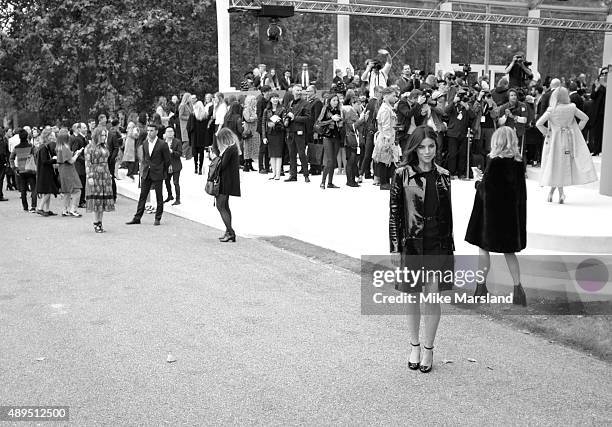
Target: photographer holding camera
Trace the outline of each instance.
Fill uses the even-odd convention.
[[[421,77],[419,70],[417,70],[413,73],[409,64],[404,64],[401,76],[396,80],[395,85],[399,87],[400,91],[400,95],[411,91],[415,89],[420,89],[421,81]]]
[[[518,100],[518,92],[514,89],[508,90],[509,102],[498,107],[499,123],[500,126],[507,126],[515,130],[521,147],[522,147],[522,140],[525,133],[526,125],[528,121],[528,110],[526,104]]]
[[[445,113],[448,117],[448,126],[447,130],[448,142],[448,169],[452,177],[462,177],[466,177],[467,140],[468,130],[475,117],[475,115],[469,103],[469,93],[460,88],[452,100],[445,109]]]
[[[471,151],[474,159],[470,163],[484,171],[486,164],[487,156],[491,149],[491,139],[496,127],[495,121],[498,116],[497,106],[492,97],[490,90],[484,88],[479,91],[473,106],[475,117],[473,124],[474,135],[474,139]]]
[[[427,102],[427,98],[420,90],[414,90],[410,92],[404,92],[401,96],[396,108],[397,117],[396,136],[403,153],[405,147],[408,140],[414,129],[422,124],[425,118],[421,113],[422,106]]]
[[[387,82],[392,65],[392,58],[389,52],[383,49],[379,50],[380,55],[386,55],[386,62],[384,67],[381,62],[382,61],[370,59],[366,61],[366,69],[362,75],[360,80],[367,82],[367,88],[371,91],[377,86],[387,87],[388,86]]]
[[[509,76],[509,82],[511,88],[526,88],[528,83],[533,77],[533,72],[528,68],[533,64],[524,60],[524,56],[522,52],[518,52],[513,58],[511,63],[507,67],[505,71]]]

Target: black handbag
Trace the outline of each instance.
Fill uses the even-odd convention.
[[[327,107],[324,107],[322,110],[313,127],[315,133],[319,134],[317,135],[325,136],[328,131],[329,125],[324,125],[321,123],[324,118],[327,111]]]
[[[209,168],[208,177],[205,186],[205,191],[206,193],[215,197],[219,195],[220,187],[220,180],[219,169],[221,161],[221,155],[211,161]]]

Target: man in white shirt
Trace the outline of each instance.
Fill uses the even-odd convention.
[[[313,75],[309,70],[309,65],[306,63],[302,64],[302,69],[296,78],[295,83],[301,85],[303,90],[307,90],[308,86],[316,84],[316,79]]]
[[[360,80],[368,82],[367,88],[369,89],[377,86],[386,87],[388,86],[387,82],[392,65],[392,58],[390,53],[386,52],[386,61],[385,65],[381,67],[380,62],[373,60],[368,60],[366,69],[362,75]]]

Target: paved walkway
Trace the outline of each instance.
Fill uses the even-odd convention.
[[[477,316],[449,315],[442,319],[435,352],[435,370],[426,375],[406,369],[408,344],[403,316],[360,316],[359,277],[353,273],[306,259],[256,239],[239,238],[237,244],[219,244],[217,230],[166,214],[161,227],[151,227],[152,219],[139,226],[123,226],[135,208],[134,202],[120,197],[117,212],[105,217],[106,234],[93,234],[90,218],[44,218],[22,212],[15,197],[0,206],[0,233],[4,243],[0,258],[0,356],[1,362],[0,405],[41,404],[71,405],[72,424],[84,426],[103,425],[216,425],[239,424],[289,425],[405,425],[409,424],[444,425],[609,425],[612,420],[610,365],[575,351]],[[324,217],[334,217],[337,224],[343,224],[342,212],[322,211],[320,206],[288,206],[273,215],[289,217],[300,207],[322,223]],[[241,211],[236,223],[245,225],[249,211]],[[300,182],[292,188],[315,192]],[[334,202],[334,193],[316,194]],[[168,351],[178,360],[167,364]],[[279,185],[286,196],[290,185]]]
[[[268,180],[269,176],[253,172],[241,173],[242,197],[230,200],[236,231],[245,236],[270,236],[285,235],[357,258],[365,254],[388,254],[388,192],[381,191],[368,180],[359,188],[347,187],[345,175],[335,176],[334,181],[341,189],[319,189],[320,176],[313,176],[311,184],[306,184],[301,176],[295,183]],[[601,196],[596,190],[586,187],[571,187],[566,190],[567,200],[565,205],[546,203],[547,190],[538,186],[536,181],[528,180],[528,247],[524,254],[573,253],[612,253],[612,222],[608,220],[612,207],[612,197]],[[183,160],[184,166],[181,177],[182,205],[177,207],[166,206],[169,212],[220,229],[224,228],[211,198],[204,191],[205,176],[193,175],[193,161]],[[477,248],[463,241],[474,201],[474,181],[453,181],[452,188],[455,243],[458,254],[477,254]],[[137,198],[139,191],[137,184],[128,179],[118,181],[119,192],[129,197]],[[120,170],[120,176],[124,176],[125,170]]]

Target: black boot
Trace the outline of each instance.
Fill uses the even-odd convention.
[[[523,288],[521,284],[520,283],[516,286],[514,286],[513,299],[513,304],[517,305],[521,305],[525,307],[527,304],[526,299],[526,295]]]
[[[486,280],[485,282],[479,283],[477,283],[476,289],[474,295],[474,297],[478,297],[481,296],[486,297],[487,293],[488,295],[488,290],[486,286]]]

